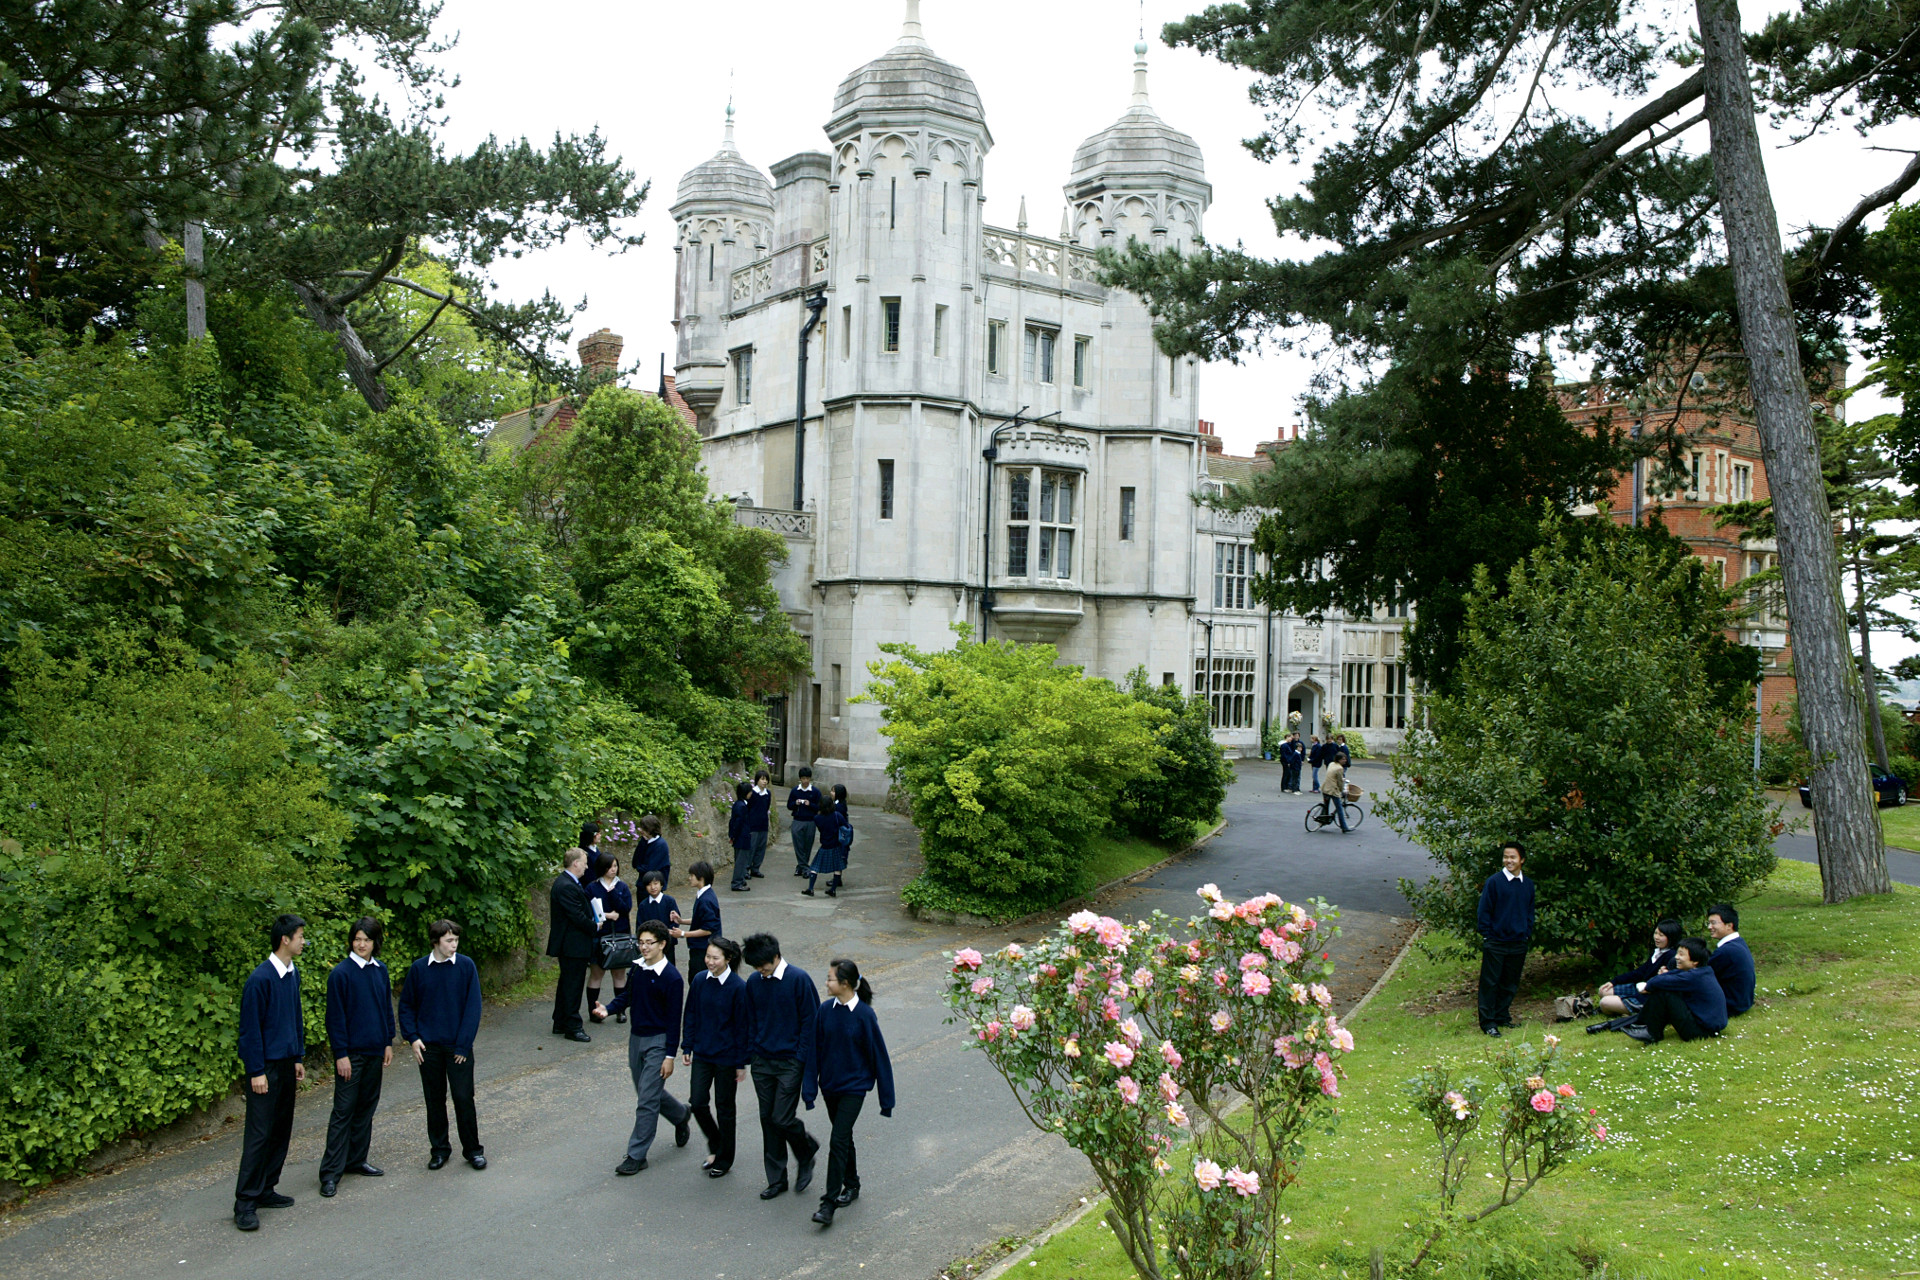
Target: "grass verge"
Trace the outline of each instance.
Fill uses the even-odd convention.
[[[1920,1058],[1911,1049],[1920,1015],[1920,891],[1902,887],[1893,895],[1823,908],[1815,868],[1784,861],[1764,891],[1742,906],[1743,932],[1758,960],[1760,992],[1755,1008],[1716,1040],[1645,1048],[1619,1035],[1587,1037],[1577,1023],[1557,1027],[1569,1052],[1568,1074],[1609,1125],[1609,1141],[1424,1267],[1420,1274],[1468,1280],[1544,1280],[1588,1276],[1643,1280],[1715,1277],[1743,1280],[1920,1275]],[[1416,949],[1352,1027],[1359,1042],[1337,1127],[1314,1140],[1299,1183],[1287,1193],[1288,1234],[1280,1277],[1366,1277],[1375,1245],[1392,1257],[1430,1201],[1432,1137],[1405,1106],[1399,1084],[1429,1061],[1481,1064],[1488,1044],[1475,1028],[1472,962]],[[1125,1280],[1133,1274],[1103,1224],[1092,1216],[1041,1246],[1017,1274],[1036,1280]],[[1522,994],[1528,1037],[1537,1037],[1551,996],[1591,984],[1594,974],[1569,963],[1535,963]],[[1478,1207],[1471,1187],[1461,1205]]]
[[[1175,842],[1163,843],[1135,836],[1096,836],[1089,849],[1086,863],[1090,885],[1100,886],[1155,865],[1184,848],[1212,825],[1195,822],[1191,834]]]
[[[1920,802],[1911,802],[1903,806],[1879,810],[1887,844],[1911,851],[1920,851]]]

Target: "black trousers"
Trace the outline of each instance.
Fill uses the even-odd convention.
[[[478,1136],[476,1111],[474,1103],[474,1060],[470,1054],[464,1062],[455,1062],[455,1051],[451,1046],[425,1045],[425,1060],[420,1064],[430,1148],[434,1154],[451,1154],[447,1115],[447,1097],[451,1093],[463,1158],[485,1153]]]
[[[863,1093],[825,1094],[824,1099],[831,1126],[826,1179],[822,1198],[824,1202],[838,1196],[844,1190],[856,1191],[860,1188],[853,1132],[867,1095]]]
[[[586,958],[561,957],[558,961],[559,973],[556,986],[552,1025],[555,1033],[564,1033],[583,1029],[581,1006],[590,960]]]
[[[756,1092],[763,1137],[763,1156],[767,1182],[771,1185],[787,1183],[787,1154],[790,1149],[799,1165],[811,1163],[819,1147],[797,1115],[802,1079],[802,1064],[796,1059],[772,1059],[756,1058],[749,1064]]]
[[[1300,777],[1301,767],[1297,764],[1283,764],[1283,776],[1282,787],[1283,791],[1298,791],[1300,787]]]
[[[268,1091],[264,1094],[255,1093],[247,1084],[243,1150],[236,1183],[236,1213],[241,1207],[252,1205],[276,1187],[286,1159],[293,1123],[296,1091],[295,1058],[268,1062],[264,1070]]]
[[[384,1073],[383,1054],[349,1054],[351,1077],[343,1081],[335,1071],[333,1104],[325,1150],[319,1169],[319,1177],[322,1182],[339,1179],[347,1167],[368,1163],[372,1123],[380,1101]]]
[[[1527,950],[1527,943],[1497,943],[1484,940],[1478,990],[1478,1016],[1481,1029],[1511,1024],[1511,1006],[1519,988]]]
[[[712,1155],[714,1168],[729,1169],[734,1161],[736,1149],[737,1109],[736,1103],[737,1087],[736,1068],[717,1065],[695,1057],[691,1068],[690,1095],[691,1110]]]
[[[1714,1034],[1701,1026],[1678,993],[1660,988],[1644,992],[1645,1002],[1640,1014],[1640,1021],[1655,1041],[1661,1040],[1669,1027],[1684,1041],[1696,1040]]]

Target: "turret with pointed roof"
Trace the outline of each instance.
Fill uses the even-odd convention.
[[[1147,88],[1147,42],[1136,43],[1132,104],[1114,124],[1086,139],[1076,151],[1065,193],[1075,209],[1075,238],[1084,243],[1151,237],[1166,247],[1185,249],[1201,233],[1202,217],[1212,198],[1201,152],[1193,138],[1165,123],[1152,107]]]

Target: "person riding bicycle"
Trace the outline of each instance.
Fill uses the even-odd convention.
[[[1336,817],[1343,833],[1349,831],[1345,805],[1345,771],[1350,758],[1345,751],[1339,751],[1332,758],[1326,769],[1321,787],[1322,801],[1319,820],[1323,825],[1330,817]]]

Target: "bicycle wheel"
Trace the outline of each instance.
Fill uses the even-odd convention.
[[[1315,819],[1319,809],[1317,805],[1310,805],[1306,812],[1304,821],[1305,831],[1310,834],[1318,829]]]
[[[1348,831],[1359,829],[1365,816],[1364,810],[1356,803],[1348,802],[1346,807]]]

